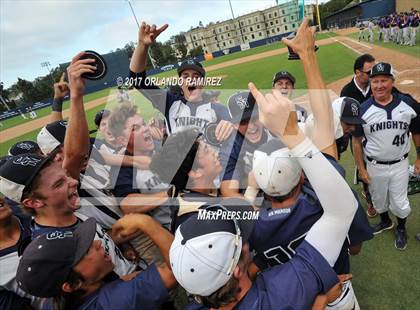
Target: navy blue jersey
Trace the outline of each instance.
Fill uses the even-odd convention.
[[[153,107],[160,111],[165,116],[167,129],[167,133],[174,133],[189,128],[197,128],[203,131],[206,126],[211,123],[217,123],[223,120],[230,120],[230,116],[226,107],[218,103],[212,103],[205,100],[200,102],[189,102],[179,93],[173,93],[146,82],[146,72],[136,73],[130,71],[130,77],[139,82],[134,85],[137,89],[141,91],[144,96],[152,102]]]
[[[297,249],[294,257],[287,263],[273,267],[259,274],[248,292],[234,308],[238,310],[255,310],[259,309],[263,310],[270,309],[282,310],[299,309],[311,309],[313,303],[317,295],[324,294],[334,285],[338,282],[337,275],[320,253],[312,246],[304,240]],[[209,309],[195,303],[191,303],[185,309],[192,310]]]
[[[116,280],[107,283],[87,297],[81,304],[75,305],[70,305],[70,309],[75,310],[106,309],[146,309],[155,310],[168,299],[168,291],[165,286],[155,265],[153,264],[130,281]],[[54,310],[50,301],[42,310]]]
[[[318,199],[309,182],[305,179],[301,193],[297,199],[296,203],[290,208],[272,208],[270,201],[264,200],[260,211],[258,220],[255,225],[253,233],[249,241],[252,249],[255,250],[256,254],[254,261],[259,268],[263,270],[275,265],[287,263],[295,254],[297,247],[301,244],[310,228],[323,215],[323,210]],[[334,268],[338,275],[350,272],[348,247],[373,238],[372,229],[369,224],[363,209],[359,201],[358,210],[350,227],[348,237],[344,243]],[[333,158],[326,157],[337,168],[341,167]],[[342,176],[343,174],[342,169],[337,169]]]
[[[238,180],[240,185],[238,189],[245,189],[247,185],[248,175],[252,168],[252,164],[254,151],[273,138],[264,128],[260,142],[255,144],[249,142],[239,131],[231,135],[230,138],[223,143],[219,153],[219,160],[224,170],[223,174],[222,181],[229,180]]]

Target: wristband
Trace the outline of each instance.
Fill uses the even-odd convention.
[[[63,100],[60,98],[54,98],[53,100],[52,107],[52,111],[57,112],[62,112],[62,108]]]

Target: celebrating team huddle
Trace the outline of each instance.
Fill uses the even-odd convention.
[[[294,104],[295,76],[281,69],[274,77],[270,91],[261,91],[250,81],[248,89],[233,93],[224,105],[217,100],[219,93],[206,90],[194,80],[206,77],[205,68],[196,60],[184,60],[177,69],[178,76],[185,82],[179,87],[168,90],[140,82],[133,86],[164,116],[164,122],[153,118],[148,124],[127,95],[121,89],[117,106],[112,110],[101,110],[94,118],[101,138],[90,139],[83,98],[85,87],[84,74],[94,72],[93,60],[80,53],[73,58],[67,70],[68,83],[62,78],[54,85],[55,93],[50,122],[38,133],[37,142],[21,141],[9,150],[10,155],[1,159],[0,176],[1,206],[0,210],[1,236],[7,236],[0,244],[0,307],[7,309],[30,307],[34,309],[179,309],[179,299],[185,309],[361,309],[351,281],[350,255],[357,255],[366,241],[394,226],[389,211],[398,219],[394,247],[403,251],[407,246],[406,220],[411,212],[407,192],[411,138],[417,149],[417,156],[412,174],[420,174],[420,106],[409,94],[403,94],[394,87],[395,74],[390,63],[378,62],[370,55],[359,56],[354,68],[355,77],[343,90],[341,96],[332,102],[319,68],[315,51],[315,31],[305,18],[293,39],[282,39],[299,56],[308,86],[307,105]],[[158,27],[144,23],[140,26],[138,43],[130,63],[129,74],[133,80],[145,81],[148,48],[169,25]],[[357,167],[356,178],[363,181],[369,208],[366,214],[356,193],[348,185],[339,159],[350,143]],[[64,122],[62,114],[63,98],[69,94],[71,99],[69,120]],[[374,227],[370,227],[367,217],[378,213],[381,221]]]

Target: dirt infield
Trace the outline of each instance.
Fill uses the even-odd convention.
[[[369,53],[373,55],[378,61],[383,61],[391,63],[397,72],[397,76],[396,85],[401,91],[409,93],[418,100],[420,100],[420,71],[420,58],[418,58],[389,49],[364,42],[362,43],[347,37],[342,36],[339,36],[317,41],[317,45],[325,45],[338,42],[351,49],[358,54]],[[0,144],[23,134],[42,127],[49,122],[49,115],[41,118],[1,131],[0,140]],[[206,71],[208,72],[273,56],[288,52],[286,48],[280,48],[280,49],[269,51],[232,60],[206,67]],[[339,94],[343,86],[350,81],[352,75],[334,82],[328,85],[331,90]],[[115,95],[109,97],[104,97],[89,102],[85,104],[85,109],[88,110],[105,103],[110,99],[114,99]],[[356,27],[337,31],[338,34],[345,34],[357,31]],[[64,117],[68,117],[69,111],[68,109],[62,112]]]

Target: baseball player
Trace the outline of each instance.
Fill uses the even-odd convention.
[[[363,21],[360,21],[356,23],[356,27],[360,28],[359,29],[358,39],[359,43],[363,38],[364,41],[365,37],[364,39],[364,33],[365,25]]]
[[[272,89],[280,91],[282,95],[283,95],[290,99],[292,98],[294,87],[295,89],[295,84],[296,80],[294,76],[290,73],[287,71],[279,71],[274,75],[272,83]],[[306,110],[302,107],[298,105],[296,105],[296,109],[298,117],[298,121],[300,122],[304,122],[307,116],[307,114]]]
[[[118,88],[117,98],[117,102],[120,103],[125,102],[129,102],[130,100],[130,98],[127,91],[120,86]]]
[[[74,231],[53,231],[39,237],[30,243],[23,253],[16,276],[20,288],[33,295],[50,298],[50,309],[55,304],[59,304],[66,308],[89,309],[157,309],[168,297],[168,290],[174,287],[176,282],[169,267],[168,250],[174,237],[148,216],[137,215],[122,219],[118,224],[118,232],[125,236],[133,232],[140,230],[151,238],[161,250],[166,262],[160,266],[152,265],[143,271],[121,279],[114,272],[114,264],[101,245],[100,241],[95,240],[96,232],[96,224],[94,219],[89,219],[81,224]]]
[[[304,239],[308,230],[322,216],[322,209],[308,180],[302,175],[300,167],[294,158],[290,158],[289,150],[283,147],[279,141],[273,140],[254,152],[253,174],[259,187],[264,191],[264,198],[259,215],[249,242],[251,249],[255,250],[256,254],[250,269],[254,274],[258,270],[264,270],[273,266],[286,263],[294,256],[295,250]],[[369,225],[363,209],[359,203],[358,210],[354,218],[348,234],[334,267],[337,274],[348,274],[350,270],[349,252],[353,255],[358,254],[362,246],[362,242],[373,238],[372,229]],[[340,298],[331,303],[334,307],[326,307],[330,309],[347,309],[346,307],[358,305],[350,282],[346,284],[346,288]],[[324,153],[324,155],[344,178],[344,170],[330,154]]]
[[[410,46],[415,46],[416,44],[416,38],[420,22],[419,12],[414,12],[412,15],[412,17],[410,23]]]
[[[271,134],[262,124],[258,118],[258,110],[255,104],[255,100],[248,91],[242,91],[231,96],[228,100],[228,107],[230,115],[236,131],[229,139],[222,144],[219,154],[221,163],[224,169],[221,181],[220,190],[222,195],[226,197],[241,196],[244,190],[247,186],[248,174],[252,168],[252,161],[253,153],[257,148],[273,138]]]
[[[4,198],[0,197],[0,280],[0,309],[23,309],[31,306],[37,310],[42,307],[43,300],[30,295],[19,289],[18,285],[15,279],[17,269],[19,262],[19,248],[23,246],[26,240],[31,237],[30,224],[30,217],[19,214],[13,214],[12,210],[7,204]]]
[[[159,28],[154,25],[150,26],[143,22],[140,28],[139,33],[138,44],[131,59],[130,66],[130,76],[133,80],[133,86],[140,90],[165,117],[168,134],[174,133],[183,129],[191,127],[199,128],[202,132],[206,126],[211,123],[217,123],[216,136],[219,141],[223,141],[227,139],[233,131],[233,127],[229,120],[228,112],[225,106],[207,101],[203,101],[203,83],[198,82],[205,77],[205,70],[199,62],[191,59],[185,61],[181,63],[177,70],[179,78],[182,82],[180,94],[175,94],[159,88],[151,83],[145,72],[147,53],[149,47],[156,39],[169,25],[166,24]]]
[[[371,19],[367,23],[368,36],[369,40],[370,43],[374,43],[374,36],[373,29],[375,25],[374,24]]]
[[[409,201],[407,197],[408,173],[408,155],[410,148],[410,131],[416,148],[420,147],[420,105],[411,98],[392,91],[395,79],[391,64],[386,63],[378,63],[371,69],[370,80],[372,91],[372,97],[363,103],[361,107],[361,117],[367,124],[360,125],[354,133],[354,154],[361,179],[368,183],[374,206],[381,218],[380,223],[374,227],[374,234],[378,234],[386,230],[393,228],[394,224],[387,212],[391,211],[397,218],[398,223],[396,231],[395,247],[400,250],[404,250],[407,245],[407,235],[405,225],[410,209]],[[415,172],[420,173],[420,152],[417,148],[417,159],[415,163]],[[363,157],[367,163],[367,170],[363,164]],[[362,148],[362,136],[364,139]]]

